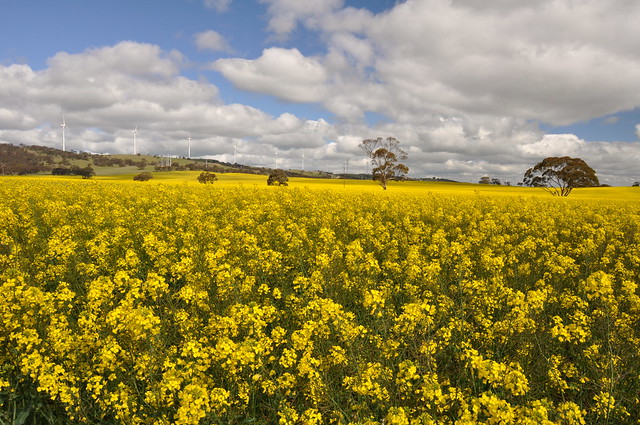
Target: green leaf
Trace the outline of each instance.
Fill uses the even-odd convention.
[[[30,405],[27,409],[23,410],[22,410],[17,414],[15,419],[13,423],[13,425],[23,425],[29,416],[29,413],[30,415],[32,409]]]

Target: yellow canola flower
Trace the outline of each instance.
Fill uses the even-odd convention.
[[[465,356],[470,365],[476,372],[479,378],[485,382],[493,385],[497,387],[503,387],[508,390],[514,395],[524,395],[529,389],[529,382],[526,376],[522,373],[520,365],[516,363],[508,364],[501,363],[488,359],[483,358],[476,349],[469,349],[465,351]]]
[[[530,188],[479,188],[474,185],[434,185],[418,182],[397,183],[384,193],[360,189],[263,188],[244,186],[173,185],[164,180],[145,186],[124,182],[56,180],[43,176],[31,178],[0,177],[0,389],[24,405],[35,395],[62,416],[56,422],[91,422],[93,417],[134,424],[233,422],[369,424],[471,423],[636,423],[640,418],[636,375],[640,302],[637,283],[640,266],[640,196],[630,188],[595,188],[580,190],[569,199],[543,198]]]

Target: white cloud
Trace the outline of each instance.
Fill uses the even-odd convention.
[[[16,130],[33,128],[33,127],[37,126],[37,121],[32,117],[24,114],[19,111],[5,108],[0,108],[0,128]]]
[[[319,25],[319,19],[330,14],[343,6],[344,0],[258,0],[268,5],[268,9],[270,16],[269,29],[278,34],[285,35],[293,31],[296,27],[299,21],[303,21],[307,26],[316,27]]]
[[[204,4],[206,7],[214,9],[218,12],[224,12],[228,10],[232,0],[204,0]]]
[[[556,156],[573,156],[580,152],[585,145],[585,141],[572,134],[546,134],[541,140],[534,143],[523,145],[519,147],[523,154],[534,158],[538,157],[540,158]]]
[[[48,61],[50,71],[48,75],[52,82],[61,83],[75,82],[79,79],[91,81],[106,70],[113,70],[126,75],[150,78],[165,78],[175,75],[179,72],[182,59],[182,54],[176,51],[164,52],[159,47],[155,45],[125,41],[112,46],[89,49],[82,54],[71,54],[64,52],[58,53]]]
[[[627,40],[640,38],[640,30],[635,23],[640,17],[640,6],[625,0],[604,3],[595,0],[538,2],[493,0],[478,8],[476,2],[435,0],[430,2],[409,0],[382,14],[374,15],[362,9],[344,8],[342,0],[325,1],[263,0],[269,7],[271,30],[277,34],[288,34],[300,24],[322,33],[328,41],[325,65],[332,73],[333,85],[329,87],[332,111],[348,119],[357,119],[363,106],[358,99],[343,98],[337,103],[334,95],[344,93],[359,93],[368,98],[369,109],[395,118],[413,116],[416,122],[427,114],[509,116],[561,125],[630,109],[638,105],[636,93],[640,90],[640,56]],[[359,76],[358,80],[345,81],[345,76]]]
[[[223,104],[218,97],[218,89],[205,81],[192,80],[180,75],[181,56],[170,52],[165,52],[156,46],[124,41],[114,46],[90,49],[78,54],[59,53],[48,61],[48,67],[38,72],[25,65],[0,66],[0,129],[0,141],[5,142],[58,146],[60,142],[59,123],[64,113],[67,125],[67,146],[71,148],[114,153],[131,151],[132,141],[131,130],[137,125],[139,151],[163,154],[176,153],[188,134],[193,137],[193,155],[211,154],[239,143],[277,143],[279,139],[288,138],[290,147],[323,144],[325,133],[309,129],[309,124],[290,113],[276,118],[251,106],[236,104]]]
[[[331,47],[339,52],[346,57],[352,58],[355,63],[356,67],[368,66],[372,64],[374,57],[374,50],[370,41],[357,37],[352,34],[344,32],[340,32],[332,35]]]
[[[199,50],[220,51],[224,51],[230,49],[226,41],[222,35],[217,32],[212,30],[207,31],[195,34],[194,39],[196,45]]]
[[[320,62],[313,58],[304,57],[297,49],[270,48],[264,50],[262,56],[256,60],[238,59],[219,59],[211,67],[220,72],[238,88],[246,90],[270,94],[287,101],[300,102],[317,102],[322,100],[325,95],[324,85],[328,77],[326,70]]]

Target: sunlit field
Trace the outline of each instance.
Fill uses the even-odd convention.
[[[466,183],[432,182],[415,181],[389,182],[389,188],[385,193],[378,183],[368,180],[299,178],[289,177],[289,188],[333,190],[340,192],[372,192],[382,196],[388,193],[434,193],[462,195],[477,195],[481,194],[501,196],[517,196],[551,198],[550,194],[542,189],[525,187],[486,185]],[[95,176],[90,180],[97,181],[130,182],[134,184],[159,184],[200,185],[197,180],[200,171],[185,171],[153,172],[153,178],[147,182],[133,182],[133,178],[140,170],[131,173],[107,175],[101,169],[101,175]],[[599,187],[574,189],[568,199],[587,199],[640,200],[640,187]],[[214,182],[214,187],[219,188],[227,187],[262,188],[274,190],[266,185],[267,176],[263,175],[232,173],[217,173],[218,181]],[[56,181],[78,181],[82,178],[78,176],[66,176],[34,175],[25,177],[2,177],[6,179],[29,179]]]
[[[0,423],[179,424],[547,424],[636,423],[640,418],[640,202],[640,188],[575,189],[568,198],[557,198],[540,189],[447,183],[393,182],[385,192],[374,181],[291,179],[288,187],[267,187],[266,176],[221,174],[212,186],[196,183],[197,172],[156,173],[149,182],[133,182],[132,176],[97,176],[92,179],[44,176],[0,178]]]

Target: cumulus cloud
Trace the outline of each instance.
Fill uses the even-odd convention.
[[[209,30],[204,32],[199,33],[194,36],[194,40],[196,45],[199,50],[218,51],[224,51],[229,49],[227,42],[223,36],[217,32],[212,30]]]
[[[425,113],[454,114],[493,114],[497,116],[509,116],[561,125],[630,109],[638,104],[635,94],[640,88],[640,56],[626,41],[640,37],[640,30],[633,24],[640,15],[640,6],[624,0],[616,0],[613,4],[590,0],[580,2],[546,1],[537,2],[493,0],[480,8],[472,1],[407,1],[380,15],[353,8],[343,8],[343,1],[319,1],[263,0],[269,7],[271,30],[279,34],[290,32],[300,23],[310,29],[322,32],[328,40],[327,63],[335,65],[333,72],[350,64],[369,68],[369,74],[350,85],[350,92],[365,92],[372,79],[384,83],[384,90],[369,96],[376,111],[392,116],[409,112],[422,117]],[[341,109],[352,116],[351,110],[361,106],[344,98]],[[335,92],[345,92],[339,80]],[[385,102],[376,101],[376,97],[384,97]]]
[[[71,54],[63,52],[57,54],[48,61],[49,70],[47,74],[51,81],[57,83],[68,83],[79,79],[90,80],[93,76],[101,74],[106,70],[114,70],[121,74],[145,77],[169,77],[178,73],[182,56],[178,51],[163,52],[158,46],[130,41],[125,41],[112,46],[89,49],[82,54]]]
[[[428,111],[441,105],[469,114],[488,113],[513,116],[556,124],[566,124],[631,108],[637,101],[628,90],[629,86],[640,88],[639,64],[637,55],[622,54],[593,36],[597,33],[619,34],[620,12],[612,17],[610,4],[588,1],[577,3],[570,11],[565,10],[567,2],[541,2],[525,7],[513,7],[505,17],[503,7],[479,10],[466,2],[429,2],[407,1],[388,13],[377,17],[366,33],[381,52],[377,60],[376,74],[396,96],[393,105],[400,110],[417,105]],[[629,2],[620,2],[620,8],[629,9]],[[638,15],[638,7],[631,7],[632,14]],[[505,2],[492,2],[497,6],[504,6]],[[594,15],[604,17],[595,22]],[[588,22],[592,29],[579,23]]]
[[[330,126],[324,119],[314,120],[302,120],[290,114],[283,114],[270,124],[269,131],[266,131],[264,135],[255,139],[259,143],[265,143],[285,150],[302,149],[311,150],[323,147],[327,142],[327,137],[330,130]]]
[[[209,8],[214,9],[218,12],[224,12],[228,10],[232,0],[204,0],[204,5]]]
[[[255,60],[241,59],[219,59],[211,67],[220,72],[238,88],[245,90],[270,94],[284,100],[295,102],[317,102],[323,100],[325,94],[324,85],[328,77],[326,70],[320,62],[313,58],[303,56],[298,49],[268,48],[263,51],[262,56]]]
[[[322,18],[329,15],[343,6],[345,0],[307,0],[303,1],[295,0],[259,0],[260,2],[268,5],[268,11],[270,15],[269,25],[269,29],[280,35],[285,35],[293,31],[297,26],[299,21],[303,21],[307,26],[314,27],[318,26]]]
[[[114,46],[90,49],[78,54],[59,53],[49,60],[47,68],[37,71],[26,65],[0,66],[0,129],[0,142],[7,142],[58,146],[60,142],[60,122],[64,113],[67,125],[67,147],[101,152],[122,153],[131,151],[133,128],[138,127],[137,139],[139,151],[163,154],[179,154],[189,134],[193,140],[192,151],[194,155],[216,155],[236,144],[278,142],[270,136],[292,139],[290,144],[318,146],[325,135],[308,129],[308,123],[289,113],[275,117],[248,105],[221,103],[216,86],[202,80],[193,80],[180,75],[181,55],[161,50],[158,46],[124,41]]]
[[[556,156],[574,156],[582,150],[586,142],[575,135],[571,134],[547,134],[539,141],[525,145],[521,145],[519,148],[522,152],[524,154],[530,157],[537,158]]]

